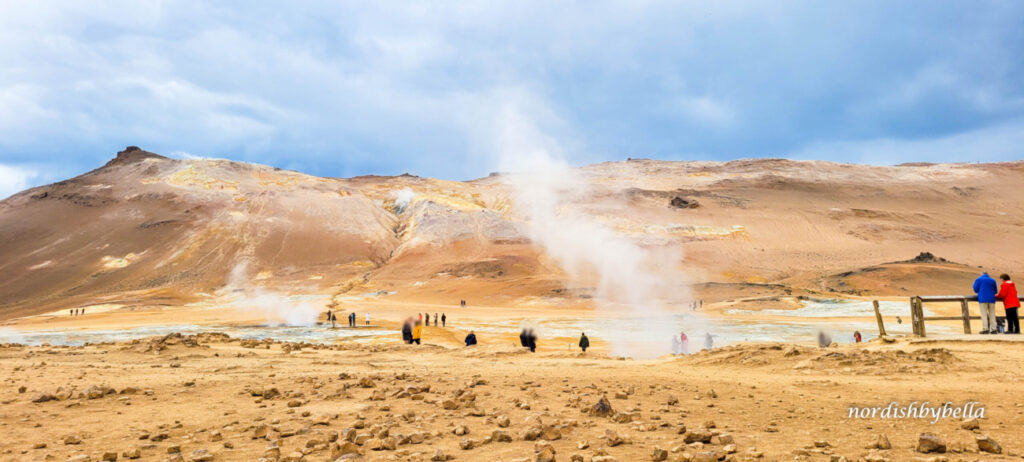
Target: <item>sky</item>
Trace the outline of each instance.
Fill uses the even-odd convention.
[[[1024,1],[743,1],[558,1],[366,2],[38,1],[0,0],[0,196],[77,175],[103,164],[128,144],[174,157],[214,157],[266,164],[323,176],[408,173],[457,180],[481,177],[498,168],[495,140],[506,132],[501,120],[510,110],[543,130],[574,165],[637,157],[671,160],[728,160],[752,157],[781,157],[867,163],[1005,161],[1024,157]]]

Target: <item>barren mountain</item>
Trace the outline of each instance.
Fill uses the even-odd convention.
[[[131,305],[181,304],[215,297],[243,282],[295,294],[332,294],[336,299],[384,290],[398,299],[452,303],[464,298],[501,306],[537,301],[558,305],[587,305],[592,287],[572,281],[529,237],[523,215],[516,211],[506,174],[461,182],[407,176],[390,177],[322,178],[265,166],[221,160],[178,160],[129,147],[101,168],[72,179],[24,191],[0,202],[0,319],[100,303]],[[570,205],[648,247],[682,249],[681,266],[703,297],[734,297],[758,291],[808,291],[817,293],[909,295],[916,291],[962,293],[981,267],[995,272],[1020,272],[1024,258],[1024,162],[993,164],[917,164],[886,167],[772,159],[725,162],[677,162],[632,160],[581,167],[575,171],[592,186]],[[936,259],[909,260],[926,250]]]

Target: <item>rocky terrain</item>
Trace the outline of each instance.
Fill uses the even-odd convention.
[[[817,461],[1016,460],[1024,451],[1019,435],[1024,404],[1016,390],[1020,378],[1016,366],[1024,357],[1021,343],[889,340],[821,349],[802,345],[754,344],[732,346],[692,355],[636,361],[608,357],[603,351],[530,353],[502,342],[462,348],[432,329],[421,347],[395,343],[317,345],[234,339],[217,334],[174,335],[117,343],[71,347],[0,345],[0,460],[332,461],[336,460],[681,461],[813,460]],[[972,400],[985,409],[984,418],[850,419],[849,406],[885,406],[893,402],[961,405]]]

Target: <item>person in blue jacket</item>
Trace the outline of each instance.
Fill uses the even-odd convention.
[[[982,324],[982,330],[979,334],[993,334],[997,333],[996,326],[995,305],[998,288],[996,281],[985,272],[980,277],[976,279],[973,285],[973,290],[977,294]]]
[[[477,339],[475,333],[472,331],[466,336],[465,341],[466,346],[470,346],[478,344],[477,343]]]

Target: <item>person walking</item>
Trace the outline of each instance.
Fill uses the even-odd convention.
[[[685,332],[681,332],[680,337],[681,344],[680,347],[680,354],[684,355],[688,354],[688,338]]]
[[[998,289],[996,281],[985,272],[981,276],[974,281],[973,288],[974,292],[977,294],[982,324],[982,330],[979,334],[996,334],[995,303]]]
[[[1020,334],[1019,318],[1018,314],[1020,303],[1016,289],[1008,274],[1002,274],[999,278],[1003,281],[996,296],[997,299],[1002,300],[1006,316],[1006,320],[1007,326],[1005,332],[1007,334]]]
[[[445,327],[446,323],[446,314],[442,313],[441,317],[442,327]]]
[[[412,331],[412,339],[415,344],[419,345],[421,344],[421,340],[423,327],[422,323],[417,322]]]
[[[465,343],[467,347],[472,346],[477,344],[477,339],[475,334],[472,330],[465,338]]]
[[[329,309],[327,312],[327,321],[331,323],[331,327],[334,328],[333,315],[332,311]]]
[[[705,337],[705,349],[710,350],[714,349],[713,348],[713,339],[712,335],[708,332]]]
[[[370,324],[370,314],[368,311],[365,316],[365,325],[369,326]]]
[[[588,338],[585,334],[585,332],[583,332],[579,341],[579,346],[584,354],[586,350],[590,345],[590,343]]]

